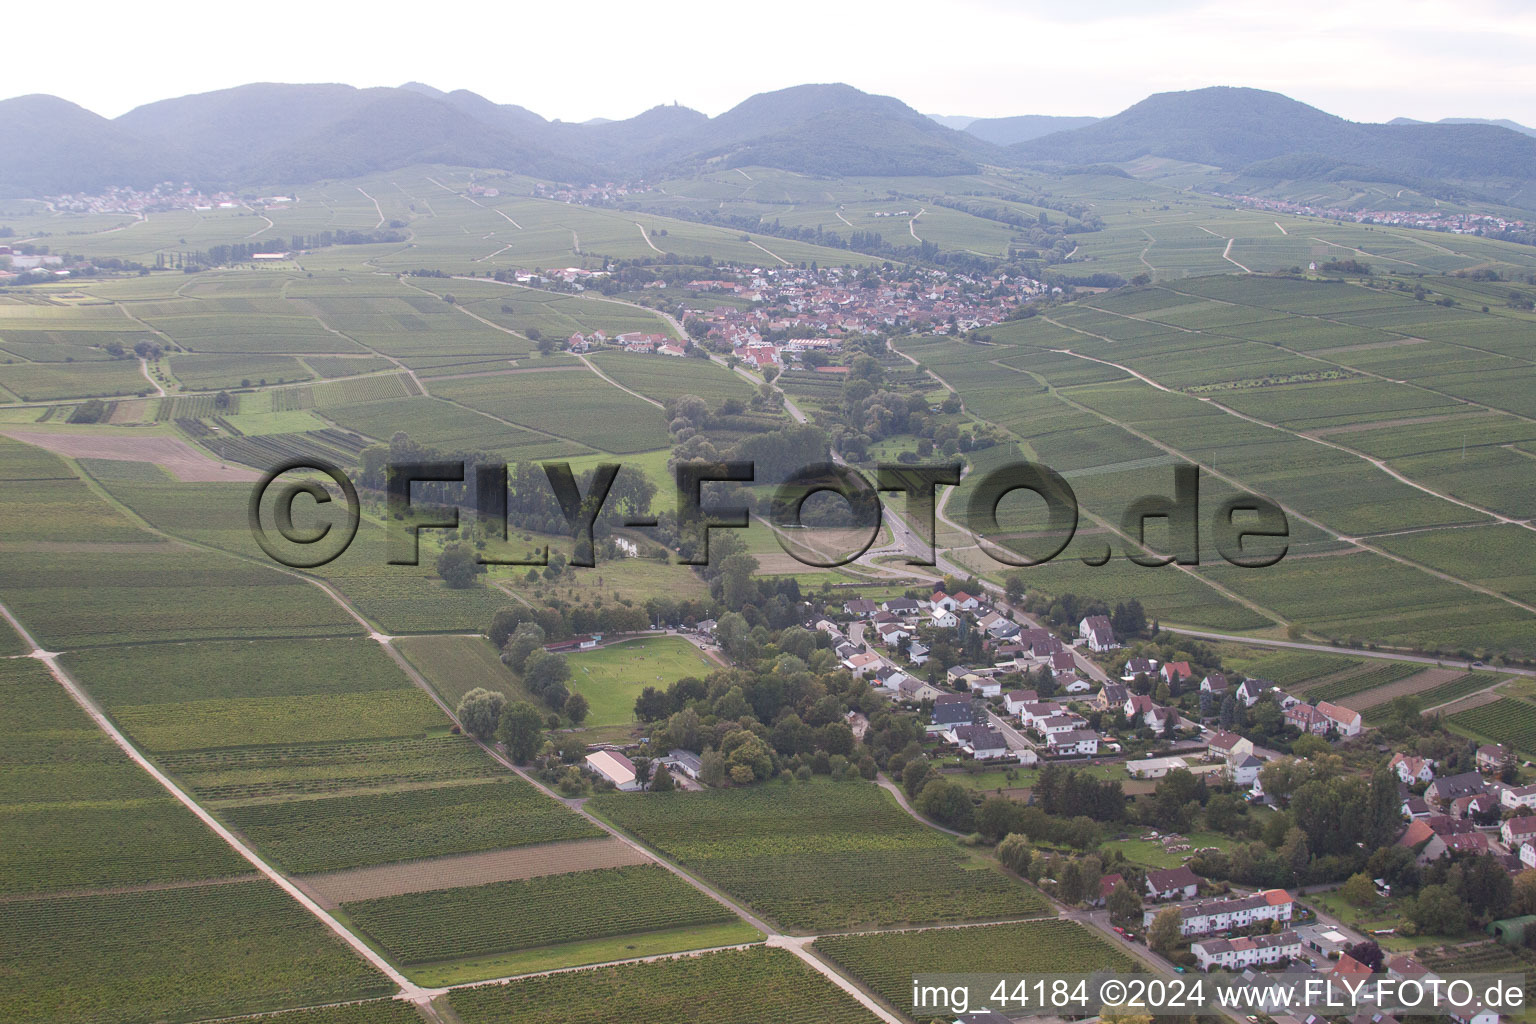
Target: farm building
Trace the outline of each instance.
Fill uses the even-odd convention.
[[[634,764],[626,756],[612,751],[600,750],[586,756],[585,762],[591,770],[614,785],[618,789],[625,792],[637,791],[641,788],[636,775]]]

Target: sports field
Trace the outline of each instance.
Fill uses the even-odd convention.
[[[685,676],[701,678],[721,667],[681,637],[647,637],[610,644],[594,650],[574,652],[568,656],[571,671],[570,688],[586,697],[591,705],[591,712],[586,724],[593,727],[620,725],[634,721],[634,702],[646,685],[664,689]]]

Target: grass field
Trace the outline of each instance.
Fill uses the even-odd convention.
[[[903,1013],[913,1017],[912,978],[918,974],[974,973],[1019,974],[1090,973],[1101,969],[1126,973],[1140,968],[1140,963],[1089,929],[1075,922],[1052,920],[973,927],[827,936],[815,940],[815,949],[846,970],[888,1004]],[[935,1014],[918,1011],[916,1018],[925,1019]]]
[[[571,674],[568,688],[587,697],[592,710],[585,724],[591,727],[623,725],[634,721],[634,701],[647,684],[663,689],[684,676],[702,678],[720,667],[706,657],[691,642],[679,637],[655,637],[627,641],[593,650],[573,653],[567,656]]]
[[[989,859],[971,859],[948,839],[913,820],[876,786],[861,782],[778,785],[691,793],[598,796],[590,804],[595,811],[790,930],[832,930],[877,925],[1043,914],[1049,906],[1037,891],[1002,874]]]
[[[449,1000],[464,1024],[607,1024],[620,1019],[629,1024],[836,1024],[872,1024],[877,1018],[786,950],[757,948],[536,977],[511,983],[454,991]]]

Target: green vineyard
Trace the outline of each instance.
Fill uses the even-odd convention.
[[[1478,737],[1506,744],[1523,753],[1536,753],[1536,704],[1513,698],[1500,698],[1490,703],[1456,713],[1449,717],[1448,722]]]
[[[465,1024],[680,1024],[872,1024],[878,1018],[786,950],[753,948],[537,977],[506,984],[456,990],[450,997],[453,1008]]]
[[[479,956],[579,940],[735,920],[735,913],[665,869],[654,864],[547,876],[463,888],[416,893],[346,904],[347,914],[402,963],[416,964]]]
[[[925,973],[963,973],[985,969],[986,973],[1009,974],[1087,973],[1105,968],[1125,973],[1139,969],[1138,962],[1083,926],[1070,921],[1050,920],[987,926],[903,932],[824,936],[814,942],[815,949],[848,971],[893,1006],[911,1014],[912,976]]]

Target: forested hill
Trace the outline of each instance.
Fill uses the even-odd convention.
[[[1215,87],[1192,91],[1155,94],[1114,116],[1075,130],[1060,132],[1008,147],[1016,159],[1071,164],[1118,163],[1150,156],[1210,165],[1259,177],[1325,177],[1332,171],[1349,170],[1357,176],[1454,180],[1528,179],[1536,175],[1536,139],[1489,124],[1367,124],[1352,122],[1276,93],[1246,88]]]

